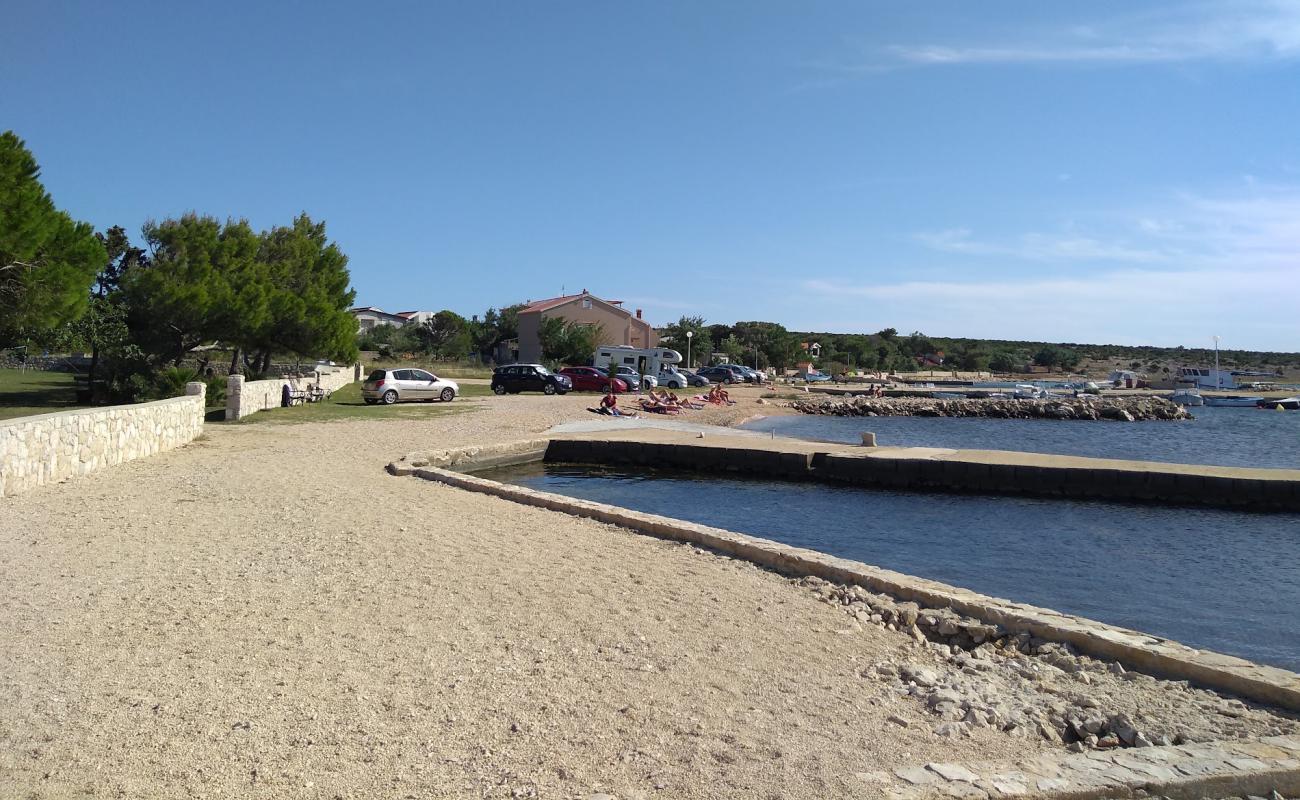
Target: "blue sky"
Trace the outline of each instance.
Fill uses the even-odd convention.
[[[464,314],[583,288],[642,308],[656,325],[693,313],[717,323],[766,318],[798,330],[873,331],[887,326],[939,335],[1200,346],[1218,333],[1227,347],[1300,350],[1300,2],[1131,3],[633,2],[118,3],[9,1],[0,40],[0,124],[28,140],[56,203],[96,225],[128,227],[191,210],[270,226],[310,212],[348,252],[359,302],[392,310],[450,308]]]

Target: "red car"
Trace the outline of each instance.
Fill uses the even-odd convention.
[[[605,392],[610,384],[611,380],[605,372],[594,367],[578,366],[571,366],[560,369],[559,373],[567,376],[571,379],[573,386],[573,391],[592,391]],[[615,377],[612,381],[616,393],[622,393],[628,391],[627,383]]]

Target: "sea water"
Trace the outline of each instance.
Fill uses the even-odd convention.
[[[484,473],[497,480],[752,534],[1022,602],[1048,607],[1300,672],[1300,515],[1083,501],[876,490],[811,483],[725,478],[694,473],[584,468],[538,464]],[[1180,460],[1200,450],[1189,431],[1194,423],[1164,423],[1164,432],[1148,432],[1144,424],[1103,423],[1101,435],[1092,434],[1093,423],[1053,422],[1023,424],[1015,421],[934,420],[809,418],[778,418],[781,429],[815,430],[821,438],[855,439],[859,430],[872,428],[896,443],[967,447],[997,447]],[[1195,438],[1198,442],[1217,441],[1219,457],[1207,463],[1251,463],[1245,449],[1266,453],[1269,447],[1248,445],[1239,437]],[[1294,453],[1273,458],[1272,465],[1294,465]]]

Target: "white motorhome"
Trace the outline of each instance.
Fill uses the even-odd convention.
[[[683,360],[681,354],[674,350],[666,348],[635,348],[624,345],[604,345],[597,348],[593,361],[593,366],[612,374],[617,367],[626,366],[643,376],[643,385],[660,374],[662,366],[680,364]]]

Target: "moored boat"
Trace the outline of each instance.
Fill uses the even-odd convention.
[[[1261,399],[1256,403],[1257,407],[1268,409],[1300,410],[1300,396],[1293,396],[1295,397],[1276,399]]]
[[[1212,407],[1225,407],[1248,408],[1257,407],[1265,398],[1258,396],[1208,396],[1203,397],[1204,405]]]
[[[1176,404],[1183,406],[1201,406],[1206,404],[1205,400],[1197,389],[1193,388],[1183,388],[1173,392],[1169,399]]]

